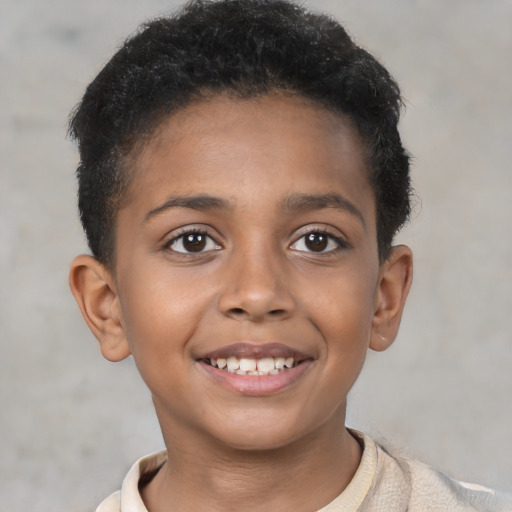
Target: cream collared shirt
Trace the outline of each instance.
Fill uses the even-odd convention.
[[[361,462],[351,482],[341,494],[317,512],[512,512],[512,500],[489,489],[480,486],[460,483],[432,468],[416,461],[391,455],[383,448],[372,441],[368,436],[352,431],[353,434],[361,439],[364,446]],[[148,512],[141,498],[138,486],[141,477],[157,471],[167,460],[166,450],[137,460],[123,481],[121,490],[115,493],[102,502],[95,512]]]

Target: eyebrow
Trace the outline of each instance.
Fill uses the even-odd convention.
[[[338,194],[333,193],[331,194],[293,194],[287,197],[283,201],[283,208],[293,213],[331,208],[342,210],[347,212],[357,217],[365,228],[365,221],[359,209],[349,200]],[[146,213],[143,223],[147,222],[155,216],[173,208],[187,208],[200,211],[223,210],[228,210],[233,208],[233,203],[224,199],[207,195],[200,195],[196,196],[176,196],[168,198],[164,203]]]
[[[365,228],[366,224],[363,216],[360,210],[350,201],[341,195],[334,193],[328,194],[293,194],[287,197],[283,202],[284,208],[292,212],[299,212],[331,208],[342,210],[347,212],[357,217]]]
[[[206,211],[226,209],[231,209],[232,205],[229,201],[219,198],[207,195],[200,195],[196,196],[176,196],[168,198],[165,202],[147,213],[144,218],[144,224],[155,216],[173,208],[187,208],[202,211]]]

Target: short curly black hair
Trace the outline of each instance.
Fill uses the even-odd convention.
[[[399,87],[384,67],[372,56],[353,42],[339,23],[327,16],[312,13],[287,0],[192,0],[173,16],[160,18],[142,25],[137,33],[128,39],[87,88],[82,100],[72,113],[69,132],[78,141],[80,156],[78,169],[80,217],[93,255],[106,266],[114,263],[116,215],[126,196],[130,180],[129,159],[135,148],[147,138],[163,119],[194,101],[222,93],[244,98],[279,92],[297,95],[316,102],[323,107],[349,117],[357,128],[367,150],[370,183],[375,194],[379,257],[385,260],[394,236],[410,215],[409,157],[402,144],[397,128],[402,104]]]

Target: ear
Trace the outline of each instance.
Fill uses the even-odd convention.
[[[408,293],[412,282],[413,268],[412,251],[406,246],[401,245],[392,248],[387,260],[381,265],[379,281],[375,299],[375,306],[370,343],[370,348],[376,351],[383,351],[391,345],[397,336],[402,314]]]
[[[104,357],[110,361],[116,362],[124,359],[130,355],[130,350],[126,339],[121,307],[115,286],[115,282],[111,273],[97,260],[90,256],[82,255],[75,258],[72,263],[69,276],[69,285],[86,323],[99,342],[101,351]]]

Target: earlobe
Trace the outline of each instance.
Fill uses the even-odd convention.
[[[94,336],[98,339],[103,356],[110,361],[120,361],[130,355],[130,350],[126,339],[120,303],[111,273],[96,259],[87,255],[82,255],[75,258],[72,263],[69,276],[69,285],[84,319]]]
[[[412,251],[406,246],[401,245],[392,248],[389,257],[381,266],[380,277],[375,302],[375,306],[370,343],[370,348],[376,351],[382,351],[388,348],[396,338],[407,296],[412,282],[413,268]]]

